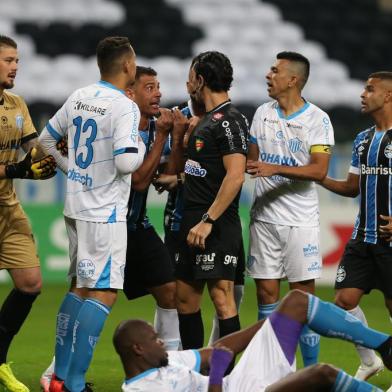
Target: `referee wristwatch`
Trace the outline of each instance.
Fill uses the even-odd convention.
[[[216,221],[211,218],[210,217],[208,213],[207,212],[203,214],[201,219],[204,223],[208,223],[212,224],[216,223],[214,222]]]

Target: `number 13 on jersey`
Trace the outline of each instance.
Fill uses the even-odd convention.
[[[96,138],[97,134],[97,125],[96,121],[92,119],[88,119],[83,122],[83,118],[79,116],[73,119],[73,123],[76,127],[74,139],[75,161],[76,165],[85,170],[91,163],[94,155],[93,143]],[[82,133],[85,137],[85,143],[80,145],[80,140]]]

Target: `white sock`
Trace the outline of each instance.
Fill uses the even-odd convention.
[[[154,327],[158,334],[160,338],[164,341],[165,347],[168,350],[174,351],[179,349],[180,343],[179,323],[178,318],[178,314],[176,309],[165,309],[158,306],[156,308],[154,319]]]
[[[212,327],[212,328],[208,344],[210,347],[219,337],[219,324],[217,315],[216,312],[213,320]],[[241,304],[244,292],[244,285],[235,285],[234,288],[234,299],[236,304],[237,310],[238,314],[239,313],[239,309]]]
[[[43,372],[42,376],[44,376],[51,377],[54,372],[55,360],[55,356],[53,356],[52,362],[50,364],[47,369]]]
[[[361,363],[368,366],[373,364],[375,360],[376,356],[374,350],[370,349],[364,347],[359,345],[355,345],[357,351],[361,359]],[[356,307],[350,310],[348,310],[349,313],[360,320],[364,325],[368,326],[368,324],[365,316],[362,310],[359,306]]]

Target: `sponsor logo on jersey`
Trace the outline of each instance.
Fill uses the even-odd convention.
[[[319,250],[317,245],[309,244],[307,246],[303,248],[303,253],[305,257],[317,256],[319,254]]]
[[[24,119],[22,115],[16,115],[15,120],[16,128],[21,131],[23,130],[23,127]]]
[[[78,172],[73,169],[69,169],[67,174],[67,178],[68,180],[78,182],[85,186],[89,188],[91,188],[93,184],[93,180],[92,177],[88,176],[88,174],[84,175],[82,175]]]
[[[298,166],[298,164],[294,158],[271,153],[262,152],[260,155],[260,159],[264,162],[276,164],[288,166],[294,166],[294,167]]]
[[[84,103],[81,101],[77,101],[74,106],[74,110],[81,110],[96,113],[101,115],[105,115],[107,108],[98,107],[98,106],[91,105]]]
[[[201,138],[196,138],[195,145],[196,151],[199,152],[204,146],[204,140],[200,139]]]
[[[288,145],[291,152],[295,153],[299,151],[300,151],[301,147],[303,143],[298,137],[291,139],[288,141]]]
[[[263,121],[269,123],[274,124],[278,124],[279,122],[278,120],[270,119],[266,117],[265,117]]]
[[[77,272],[78,276],[85,279],[92,278],[94,275],[96,267],[94,262],[88,259],[82,259],[84,260],[80,260],[77,264]]]
[[[237,266],[238,258],[238,257],[230,255],[225,255],[223,264],[226,265],[232,264],[235,268]]]
[[[219,121],[220,120],[224,117],[224,114],[221,112],[217,112],[213,114],[212,119]]]
[[[385,167],[382,165],[374,167],[375,166],[366,166],[365,164],[361,164],[361,168],[360,173],[363,175],[392,175],[392,167]]]
[[[221,125],[225,130],[225,134],[227,138],[230,150],[234,150],[235,148],[234,141],[234,137],[231,130],[229,121],[225,120],[226,121],[223,121]]]
[[[283,131],[281,130],[280,130],[276,132],[276,138],[279,140],[283,139],[284,137]]]
[[[7,125],[8,121],[8,120],[7,116],[1,116],[1,124],[3,125]]]
[[[187,174],[198,177],[205,177],[207,174],[207,170],[201,167],[200,163],[197,162],[192,160],[188,159],[185,164],[185,167],[184,172]]]
[[[336,282],[340,283],[341,282],[346,278],[346,272],[343,266],[342,266],[338,268],[336,276]]]
[[[385,148],[384,150],[384,154],[386,158],[391,159],[392,157],[392,143],[389,143]]]
[[[293,123],[288,123],[286,124],[288,128],[301,130],[303,127],[301,125],[291,124]]]
[[[204,271],[209,271],[215,268],[215,258],[216,254],[214,253],[210,253],[212,254],[196,254],[196,265],[200,265],[201,270]]]

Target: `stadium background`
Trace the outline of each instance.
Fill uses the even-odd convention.
[[[137,63],[156,68],[161,83],[162,105],[169,107],[187,99],[185,85],[191,58],[202,50],[218,50],[227,54],[233,63],[234,81],[231,96],[233,101],[251,121],[255,108],[268,100],[264,76],[275,58],[276,53],[282,50],[296,50],[307,56],[312,64],[310,77],[303,96],[327,111],[335,129],[336,142],[330,167],[330,175],[344,178],[348,169],[351,153],[351,143],[355,134],[369,125],[371,120],[360,115],[359,108],[363,83],[370,72],[391,68],[390,38],[392,31],[392,0],[266,0],[66,0],[1,0],[0,15],[0,33],[11,36],[19,43],[20,65],[14,91],[26,99],[36,127],[40,130],[73,90],[97,80],[98,74],[94,54],[97,41],[107,35],[125,35],[129,37],[137,53]],[[68,265],[67,240],[61,212],[66,178],[60,173],[53,179],[45,182],[21,181],[16,183],[18,195],[32,222],[41,257],[46,288],[28,323],[30,330],[24,329],[18,338],[22,349],[17,344],[11,353],[26,359],[16,369],[30,384],[37,383],[37,376],[51,356],[54,315],[65,287],[65,272]],[[350,235],[357,209],[357,201],[338,197],[319,189],[321,217],[322,252],[325,266],[323,282],[328,286],[320,291],[321,296],[331,299],[334,293],[330,287],[344,245]],[[117,321],[126,317],[138,316],[151,319],[153,306],[149,298],[134,302],[132,307],[122,299],[111,318],[94,359],[92,373],[100,391],[118,390],[121,373],[119,366],[107,376],[106,361],[116,360],[110,346],[110,335]],[[322,360],[333,362],[351,372],[357,367],[357,360],[351,347],[328,343],[322,345]],[[376,327],[390,330],[380,295],[376,293],[366,298],[364,307],[370,323]],[[248,282],[241,318],[243,325],[249,324],[255,317],[254,285]],[[162,231],[162,209],[165,199],[151,191],[149,213],[158,230]],[[253,186],[252,180],[247,179],[241,198],[241,214],[246,242],[249,205]],[[3,298],[9,283],[6,273],[0,273],[0,293]],[[379,377],[377,385],[388,387],[389,375]],[[46,349],[36,351],[37,343]],[[211,313],[211,307],[206,304],[206,312]],[[114,377],[113,385],[107,382]]]

